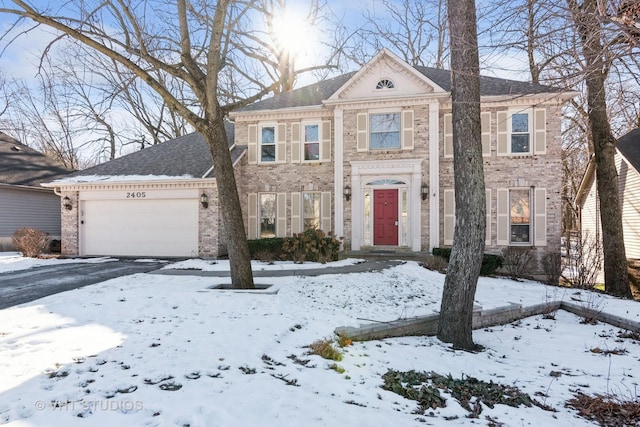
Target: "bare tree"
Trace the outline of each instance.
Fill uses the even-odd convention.
[[[436,68],[443,68],[448,55],[447,37],[448,33],[448,23],[446,13],[445,0],[404,0],[400,2],[389,0],[382,0],[382,11],[368,10],[364,13],[364,23],[355,32],[349,44],[345,49],[349,58],[360,66],[367,62],[371,55],[384,47],[391,49],[412,66],[432,66]]]
[[[252,102],[282,86],[282,80],[264,86],[262,76],[258,73],[271,58],[256,41],[261,27],[252,23],[251,19],[260,19],[268,13],[265,2],[256,0],[219,0],[214,4],[185,0],[170,2],[132,4],[121,0],[107,0],[99,2],[68,2],[54,11],[34,7],[22,0],[13,0],[14,8],[0,7],[0,13],[12,14],[52,28],[60,33],[77,41],[118,63],[140,79],[196,130],[202,134],[209,145],[213,160],[224,228],[227,236],[232,280],[234,288],[253,288],[253,279],[241,208],[224,126],[224,119],[228,112],[242,105]],[[164,79],[158,78],[158,73],[184,83],[193,95],[192,101],[186,102],[174,93]]]
[[[596,167],[597,190],[600,203],[603,251],[604,257],[605,291],[613,295],[630,298],[631,294],[628,277],[622,222],[622,216],[618,188],[618,179],[615,163],[615,146],[616,140],[612,133],[607,112],[606,89],[605,81],[612,62],[607,56],[612,53],[603,44],[603,28],[600,19],[598,0],[585,0],[580,4],[575,0],[567,0],[577,31],[580,36],[586,72],[586,78],[588,113]]]
[[[450,32],[452,96],[455,206],[455,228],[452,250],[444,285],[437,335],[440,340],[453,343],[453,347],[472,351],[475,347],[472,337],[472,318],[474,298],[483,257],[486,221],[486,208],[481,137],[479,73],[479,61],[475,4],[475,0],[447,0]]]

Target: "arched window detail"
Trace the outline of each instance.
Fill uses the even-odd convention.
[[[388,79],[381,79],[376,85],[376,89],[393,89],[394,87],[394,82]]]

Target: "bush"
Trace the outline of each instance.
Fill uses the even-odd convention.
[[[264,238],[262,239],[248,240],[249,251],[251,258],[269,262],[280,258],[282,254],[282,248],[284,240],[283,238]]]
[[[501,250],[504,258],[504,266],[510,278],[517,279],[525,277],[532,269],[534,260],[532,252],[530,248],[508,247]]]
[[[422,266],[428,269],[433,271],[437,271],[444,274],[446,270],[448,264],[446,259],[441,256],[431,255],[427,255],[422,262]]]
[[[310,354],[318,355],[325,359],[337,361],[342,361],[342,354],[333,345],[333,340],[329,339],[322,339],[316,341],[309,345]]]
[[[49,246],[50,240],[48,234],[32,227],[24,227],[15,231],[12,238],[13,247],[22,252],[23,256],[33,258],[37,257]]]
[[[489,254],[484,254],[480,272],[480,275],[487,276],[495,273],[498,269],[502,267],[504,262],[503,258],[499,255]],[[451,252],[451,248],[433,248],[432,253],[435,257],[440,257],[445,259],[448,264],[450,258]]]
[[[306,261],[324,263],[338,260],[338,255],[341,242],[330,232],[327,236],[322,230],[312,229],[308,229],[301,233],[295,234],[291,237],[285,238],[282,247],[284,257],[299,263]]]
[[[547,251],[544,255],[542,259],[542,264],[543,270],[545,274],[545,283],[549,285],[558,285],[562,270],[561,263],[561,254],[558,252],[553,252]]]

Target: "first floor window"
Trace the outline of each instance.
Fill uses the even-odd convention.
[[[530,243],[531,220],[530,199],[530,191],[525,189],[525,190],[509,190],[510,208],[510,243]]]
[[[265,193],[259,195],[259,237],[264,238],[276,237],[276,193]]]
[[[370,149],[395,149],[400,148],[400,113],[388,113],[384,114],[370,114]]]
[[[321,217],[321,193],[303,193],[303,229],[306,230],[310,228],[315,229],[320,229]]]
[[[319,160],[320,143],[319,140],[319,125],[314,124],[312,125],[304,125],[304,160],[311,161],[315,161]]]
[[[261,138],[260,145],[261,151],[260,162],[275,162],[276,158],[275,130],[275,126],[263,126],[261,129]]]

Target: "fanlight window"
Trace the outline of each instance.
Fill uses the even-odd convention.
[[[367,185],[373,186],[386,185],[405,185],[407,184],[403,181],[392,179],[379,179],[381,180],[376,180],[368,183]]]
[[[379,81],[376,86],[376,89],[392,89],[394,88],[394,84],[391,80],[387,79],[383,79]]]

